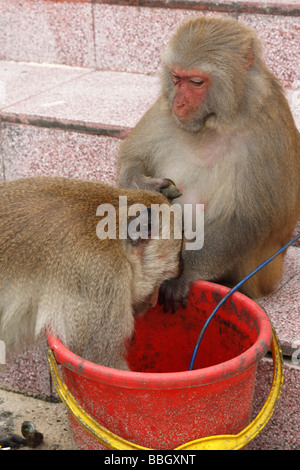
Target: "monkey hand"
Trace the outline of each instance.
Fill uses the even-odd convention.
[[[175,313],[179,307],[180,301],[183,308],[186,308],[187,304],[190,283],[183,278],[179,277],[164,281],[160,288],[159,297],[159,305],[164,305],[164,311],[167,312],[170,310],[172,303],[172,313]]]
[[[135,182],[135,186],[140,189],[155,191],[162,193],[166,198],[170,201],[181,196],[182,194],[171,179],[167,178],[156,178],[144,177],[138,181],[140,182]]]
[[[174,182],[170,179],[166,178],[164,178],[163,182],[168,182],[168,185],[161,188],[160,191],[167,199],[171,201],[172,200],[181,196],[182,194],[176,186]]]

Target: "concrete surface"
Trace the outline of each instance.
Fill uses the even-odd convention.
[[[0,432],[10,432],[22,436],[21,431],[21,426],[23,421],[32,421],[36,429],[42,433],[44,437],[43,442],[34,450],[70,450],[74,448],[69,434],[68,425],[67,412],[65,406],[61,403],[52,403],[42,400],[17,393],[0,389]],[[20,450],[33,450],[28,447],[21,447]]]

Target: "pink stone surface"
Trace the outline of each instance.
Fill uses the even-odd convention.
[[[43,338],[37,345],[29,347],[7,358],[5,365],[0,365],[0,381],[1,387],[17,390],[37,396],[48,397],[54,394],[50,384],[49,375],[49,370],[45,353],[46,342]]]
[[[299,232],[300,234],[300,219],[299,219],[294,231],[294,236],[296,236]],[[296,246],[300,247],[300,238],[293,244]]]
[[[300,340],[300,248],[293,246],[288,249],[285,259],[284,266],[284,275],[277,288],[271,295],[264,299],[257,301],[264,309],[268,315],[276,331],[280,341],[283,353],[287,355],[291,355],[296,346],[296,339]]]
[[[114,184],[116,172],[116,158],[120,141],[117,139],[90,135],[73,132],[59,131],[51,129],[29,126],[2,124],[1,134],[2,138],[2,150],[5,155],[5,163],[4,168],[6,180],[32,176],[61,176],[73,178],[94,179]]]
[[[14,105],[29,98],[33,98],[43,92],[51,90],[55,87],[60,86],[66,83],[69,85],[70,81],[91,72],[92,70],[78,67],[60,66],[32,63],[5,61],[0,61],[0,109],[5,109],[6,107]],[[51,107],[51,103],[45,102],[43,108]]]
[[[270,420],[253,441],[247,446],[247,450],[299,450],[300,446],[300,416],[299,412],[300,406],[300,382],[299,380],[300,370],[299,366],[286,362],[284,364],[284,381],[279,401],[275,405],[273,414]],[[254,399],[253,414],[253,419],[259,412],[263,406],[266,400],[271,387],[273,371],[273,363],[270,359],[265,359],[259,363],[257,373]]]
[[[101,69],[120,70],[142,73],[158,73],[160,66],[160,56],[171,35],[182,21],[190,17],[203,15],[212,16],[228,16],[225,14],[188,10],[140,8],[113,5],[95,4],[95,32],[97,67]],[[298,86],[300,78],[299,62],[300,52],[300,17],[289,17],[241,14],[238,19],[254,29],[261,39],[264,47],[264,56],[267,64],[275,75],[281,80],[283,85],[293,87]]]
[[[169,38],[180,22],[189,17],[202,15],[225,16],[229,14],[189,9],[136,7],[88,2],[72,2],[13,0],[0,0],[0,59],[23,61],[46,62],[96,68],[103,70],[112,70],[153,74],[158,72],[160,65],[160,55]],[[238,9],[233,15],[257,31],[264,45],[266,62],[284,86],[297,87],[299,82],[299,59],[300,43],[299,39],[300,17],[275,15],[238,13]]]
[[[299,322],[300,308],[300,275],[298,275],[287,284],[279,291],[270,298],[263,306],[276,330],[277,334],[279,338],[282,350],[285,355],[291,355],[298,346],[297,345],[300,339],[300,326]]]
[[[0,59],[5,59],[21,61],[47,62],[86,67],[93,67],[95,64],[92,9],[91,3],[14,0],[0,0]]]
[[[192,10],[139,8],[115,5],[95,4],[95,36],[97,68],[108,70],[125,70],[129,72],[148,73],[156,74],[160,68],[160,56],[170,37],[180,23],[186,19],[200,14]],[[206,16],[221,16],[217,12],[216,14],[206,12]]]
[[[262,42],[265,60],[267,65],[274,74],[280,79],[283,86],[295,88],[300,88],[300,17],[289,17],[261,15],[240,15],[239,20],[243,22],[248,26],[256,31]]]
[[[27,65],[15,63],[10,66],[4,61],[4,67],[0,67],[0,78],[5,84],[7,90],[5,105],[1,107],[1,95],[0,99],[0,108],[6,112],[22,115],[39,116],[44,118],[53,117],[58,120],[68,120],[76,122],[99,123],[112,126],[121,126],[125,128],[133,127],[137,121],[157,98],[159,87],[157,77],[135,74],[92,71],[88,69],[63,68]]]

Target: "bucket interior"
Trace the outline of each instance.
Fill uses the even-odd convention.
[[[139,372],[158,372],[162,373],[187,371],[189,366],[198,336],[206,320],[226,292],[222,292],[222,286],[213,290],[199,290],[199,286],[195,285],[190,292],[188,307],[184,309],[180,307],[176,313],[165,313],[162,306],[157,306],[148,310],[145,315],[136,317],[135,324],[135,333],[129,345],[127,359],[131,370]],[[193,369],[200,369],[216,365],[231,360],[248,350],[257,340],[260,330],[258,318],[250,309],[240,305],[240,298],[246,298],[238,295],[228,299],[215,315],[206,330],[201,342]],[[257,305],[251,301],[250,305]]]

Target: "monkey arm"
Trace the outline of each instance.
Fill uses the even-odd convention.
[[[145,154],[144,158],[140,155],[132,158],[132,153],[129,157],[124,149],[123,149],[120,155],[118,174],[117,181],[118,179],[118,185],[125,188],[149,190],[161,192],[162,188],[166,188],[170,185],[170,181],[166,178],[154,178],[150,176],[153,172],[150,167],[149,163],[150,159]]]
[[[138,123],[129,136],[122,144],[119,152],[117,177],[118,185],[125,188],[140,189],[162,192],[162,189],[170,187],[170,181],[167,174],[165,178],[157,177],[157,156],[158,150],[165,137],[164,129],[168,128],[169,112],[163,112],[164,106],[163,100],[160,97],[149,110],[145,114]],[[179,195],[174,196],[179,198]]]
[[[147,171],[145,163],[142,159],[136,159],[126,154],[126,150],[122,150],[120,155],[118,173],[117,179],[119,187],[134,189],[139,189],[137,188],[145,189],[149,189],[149,183],[151,179],[149,176],[146,176]]]
[[[119,153],[117,175],[118,184],[122,187],[135,189],[140,188],[145,189],[149,189],[149,182],[153,173],[150,163],[153,152],[153,147],[151,144],[151,139],[147,130],[147,117],[149,114],[149,122],[151,122],[151,108],[142,118],[125,141],[121,144]]]

